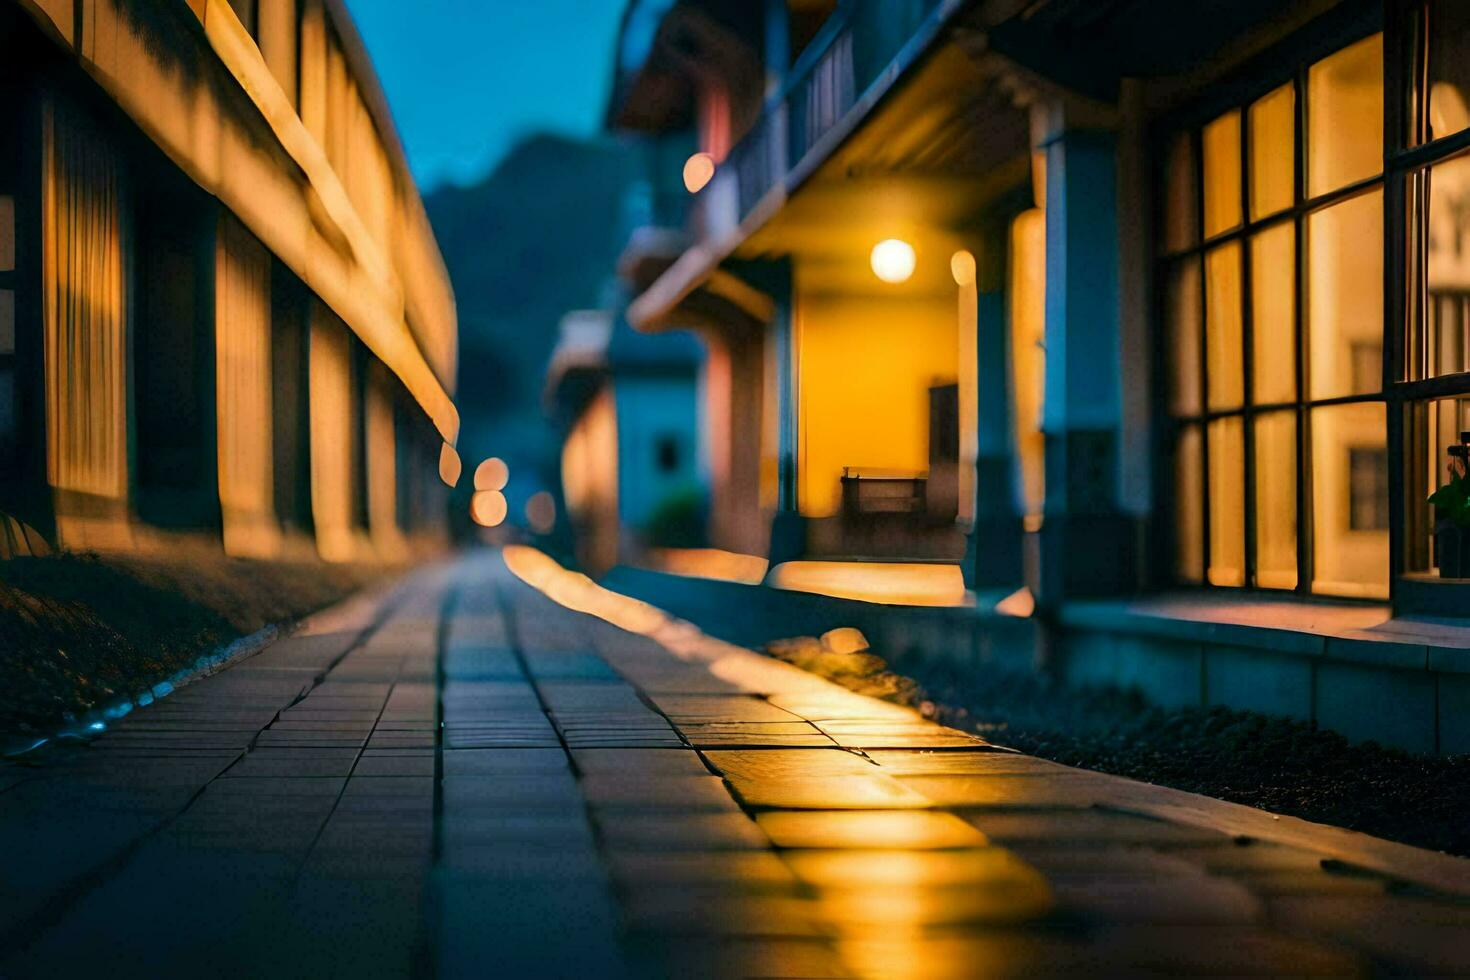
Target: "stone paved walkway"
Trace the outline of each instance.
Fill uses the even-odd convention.
[[[88,747],[0,771],[0,976],[956,977],[1171,974],[1470,974],[1470,878],[1466,862],[1016,755],[707,636],[636,601],[605,592],[524,548],[414,574],[390,594],[353,599],[242,664],[142,709]]]

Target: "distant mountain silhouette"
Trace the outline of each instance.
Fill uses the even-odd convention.
[[[463,420],[461,447],[468,469],[482,450],[500,455],[532,453],[536,440],[544,440],[540,402],[544,369],[555,342],[559,318],[568,310],[597,305],[620,248],[624,190],[637,174],[630,152],[611,141],[579,141],[559,136],[535,135],[519,143],[485,179],[469,187],[445,186],[426,196],[425,204],[453,284],[462,336],[457,401]]]

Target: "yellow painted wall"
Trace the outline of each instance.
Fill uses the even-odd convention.
[[[797,293],[797,368],[799,426],[798,503],[803,516],[820,517],[836,515],[840,506],[840,477],[844,467],[868,467],[922,473],[928,470],[929,387],[956,382],[958,361],[957,317],[953,293],[930,297],[895,291],[894,296],[814,296]]]

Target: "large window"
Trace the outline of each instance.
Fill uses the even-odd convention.
[[[1162,158],[1158,278],[1169,368],[1168,407],[1172,423],[1176,575],[1186,582],[1355,596],[1386,597],[1389,580],[1389,471],[1384,383],[1383,37],[1375,33],[1264,85],[1252,96],[1168,135]]]
[[[1403,401],[1405,417],[1403,461],[1405,524],[1403,567],[1409,573],[1432,573],[1436,564],[1433,542],[1434,514],[1423,499],[1446,478],[1447,446],[1460,442],[1461,432],[1470,431],[1470,4],[1441,0],[1412,6],[1402,25],[1402,62],[1392,77],[1400,79],[1402,132],[1391,134],[1389,153],[1390,186],[1401,193],[1404,233],[1401,256],[1405,274],[1404,304],[1403,363],[1396,366],[1394,392]]]

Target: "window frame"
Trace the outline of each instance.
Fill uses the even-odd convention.
[[[1470,370],[1430,376],[1422,359],[1417,372],[1411,372],[1410,355],[1425,357],[1424,313],[1427,290],[1418,238],[1427,225],[1427,183],[1421,179],[1434,165],[1470,153],[1470,128],[1432,140],[1426,139],[1429,102],[1427,95],[1430,9],[1446,0],[1387,0],[1385,35],[1385,271],[1385,316],[1388,333],[1385,339],[1386,398],[1389,402],[1391,586],[1395,610],[1437,612],[1470,607],[1470,580],[1438,579],[1430,559],[1423,570],[1411,569],[1410,553],[1426,547],[1433,524],[1422,498],[1429,491],[1418,470],[1423,450],[1438,456],[1442,448],[1423,445],[1419,413],[1441,398],[1470,398]]]
[[[1314,410],[1349,404],[1384,404],[1390,471],[1389,588],[1392,595],[1395,568],[1394,487],[1395,483],[1394,413],[1388,407],[1392,360],[1390,337],[1399,333],[1385,308],[1381,352],[1382,374],[1373,392],[1313,398],[1310,391],[1309,324],[1309,226],[1312,216],[1356,198],[1379,192],[1385,231],[1391,227],[1387,169],[1314,196],[1308,195],[1309,73],[1315,64],[1380,32],[1384,32],[1384,105],[1392,99],[1387,79],[1397,61],[1390,53],[1391,35],[1380,20],[1359,18],[1306,29],[1267,52],[1238,77],[1161,123],[1153,141],[1155,194],[1168,185],[1163,171],[1171,141],[1186,133],[1194,169],[1191,199],[1196,239],[1187,247],[1169,250],[1161,222],[1152,233],[1152,267],[1156,273],[1155,316],[1161,378],[1174,376],[1170,297],[1171,273],[1192,263],[1199,283],[1195,300],[1198,403],[1192,414],[1177,414],[1168,385],[1159,385],[1158,426],[1167,465],[1160,466],[1160,518],[1170,521],[1163,567],[1170,584],[1339,600],[1347,597],[1313,591],[1314,568],[1312,422]],[[1293,228],[1292,338],[1295,397],[1288,401],[1255,401],[1255,328],[1251,244],[1259,235],[1288,224]],[[1291,590],[1258,584],[1256,423],[1259,416],[1291,411],[1295,425],[1296,584]],[[1210,425],[1226,418],[1241,418],[1244,525],[1242,582],[1239,586],[1211,584]],[[1242,398],[1238,407],[1211,408],[1208,391],[1208,255],[1234,242],[1238,250]],[[1293,92],[1292,199],[1290,205],[1257,218],[1251,214],[1252,160],[1251,107],[1288,84]],[[1239,113],[1239,222],[1229,229],[1205,234],[1204,127],[1232,112]],[[1181,552],[1175,519],[1178,507],[1174,458],[1182,433],[1192,426],[1199,434],[1200,579],[1183,578],[1177,563]],[[1385,252],[1383,280],[1387,292],[1393,279]]]

